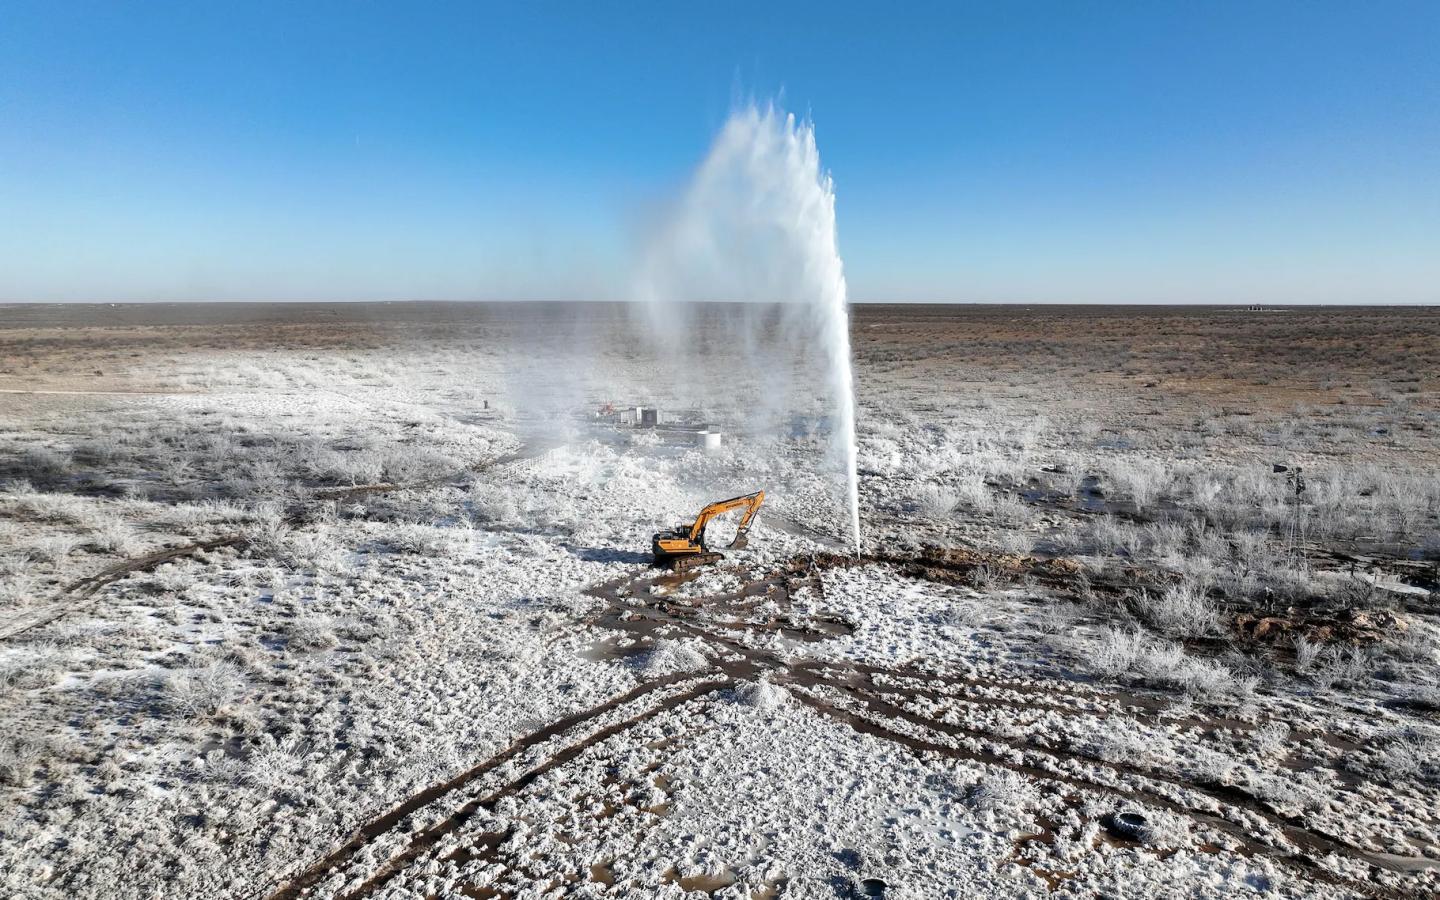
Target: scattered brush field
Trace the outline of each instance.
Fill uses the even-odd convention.
[[[891,897],[1421,897],[1440,889],[1440,310],[857,307],[854,318],[864,552],[846,553],[842,485],[827,449],[825,401],[803,377],[807,348],[787,348],[716,340],[682,375],[635,337],[639,318],[610,305],[247,305],[0,308],[0,895],[19,898]],[[692,517],[704,503],[762,487],[768,495],[748,548],[681,577],[649,567],[649,535]],[[608,405],[659,404],[662,426],[640,430],[595,414]],[[725,431],[719,451],[696,446],[701,424]],[[696,318],[722,332],[734,313],[718,307]]]

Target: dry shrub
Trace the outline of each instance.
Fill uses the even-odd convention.
[[[160,694],[163,707],[171,713],[189,719],[201,720],[210,719],[241,698],[247,685],[243,676],[235,666],[226,662],[215,662],[206,666],[168,674],[160,681]]]
[[[28,784],[35,770],[44,758],[43,746],[24,737],[8,739],[0,743],[0,784],[12,787],[23,787]]]
[[[1218,631],[1218,618],[1205,584],[1192,580],[1186,580],[1168,587],[1156,595],[1143,589],[1129,594],[1128,605],[1137,618],[1156,631],[1172,637],[1191,638],[1208,636]]]
[[[1001,770],[991,773],[987,772],[968,792],[965,800],[973,809],[1006,818],[1017,817],[1026,813],[1039,802],[1039,793],[1035,785],[1022,775],[1006,770]]]

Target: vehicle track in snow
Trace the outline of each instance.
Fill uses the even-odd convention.
[[[1042,711],[1063,716],[1122,715],[1144,722],[1213,730],[1254,728],[1253,724],[1226,719],[1161,717],[1164,700],[1039,675],[1003,678],[926,671],[909,665],[889,667],[850,661],[789,660],[746,641],[751,632],[780,634],[801,643],[822,642],[848,632],[849,624],[836,617],[792,615],[789,597],[804,583],[824,594],[818,573],[830,564],[850,565],[848,558],[795,559],[778,572],[746,581],[733,591],[692,601],[648,594],[649,587],[682,585],[700,573],[679,576],[645,570],[591,587],[589,593],[610,603],[591,623],[632,639],[620,656],[648,651],[662,633],[693,637],[725,653],[710,671],[654,678],[620,696],[536,730],[454,778],[421,791],[356,830],[343,845],[264,896],[284,900],[308,894],[433,804],[444,808],[437,820],[414,833],[398,852],[367,873],[350,877],[334,895],[354,900],[377,892],[409,867],[433,855],[473,817],[595,746],[663,713],[743,679],[767,678],[792,690],[800,703],[854,730],[910,749],[1007,769],[1074,797],[1078,791],[1164,809],[1228,836],[1244,855],[1261,856],[1295,868],[1311,879],[1376,897],[1413,896],[1413,890],[1353,880],[1325,869],[1319,860],[1331,854],[1400,876],[1436,867],[1430,859],[1372,852],[1270,808],[1259,799],[1235,787],[1199,783],[1139,765],[1108,761],[1065,748],[1038,747],[979,728],[950,722],[907,708],[906,700],[1024,712]],[[183,557],[245,542],[242,533],[162,550],[116,563],[65,588],[72,602],[0,634],[2,639],[76,611],[114,581]],[[1231,807],[1261,819],[1290,846],[1267,842],[1225,815],[1156,792],[1167,786],[1206,800],[1222,811]],[[555,747],[527,765],[523,773],[499,785],[466,792],[502,766],[554,741]],[[585,731],[610,712],[696,678],[699,682],[617,721]],[[1066,761],[1097,767],[1129,780],[1123,788],[1059,769]],[[359,493],[399,490],[409,485],[375,485],[346,489]],[[1018,753],[1050,762],[1054,767],[1015,762]],[[756,616],[764,603],[781,609],[780,615]],[[455,862],[464,849],[448,851],[442,859]],[[904,567],[907,563],[888,559],[874,563]],[[519,453],[486,466],[524,457]]]
[[[483,809],[493,808],[501,799],[524,789],[545,773],[576,758],[587,749],[678,706],[728,686],[729,679],[711,677],[677,691],[623,719],[574,736],[570,733],[592,724],[609,713],[640,701],[659,691],[697,680],[697,673],[683,673],[645,681],[628,692],[596,706],[562,718],[515,741],[503,751],[480,762],[455,777],[421,791],[354,831],[344,845],[265,895],[270,900],[291,900],[302,896],[328,878],[340,874],[368,848],[387,835],[403,833],[414,816],[435,804],[446,808],[437,821],[414,832],[400,853],[391,856],[357,885],[349,884],[327,896],[358,898],[377,891],[408,866],[431,851]],[[466,789],[506,764],[554,740],[557,746],[526,766],[524,773],[480,794]]]
[[[696,577],[647,573],[598,585],[590,592],[615,604],[594,622],[627,632],[636,641],[627,652],[642,653],[660,631],[701,638],[731,657],[718,665],[734,679],[767,677],[819,712],[868,735],[923,751],[1004,768],[1064,791],[1081,790],[1119,800],[1162,808],[1230,836],[1246,855],[1261,856],[1302,871],[1309,878],[1374,897],[1411,897],[1414,890],[1349,879],[1324,867],[1321,860],[1330,853],[1397,876],[1435,870],[1440,864],[1431,858],[1383,853],[1357,847],[1304,821],[1303,817],[1280,813],[1240,787],[1196,781],[1150,767],[1103,759],[1071,748],[1039,747],[977,727],[954,724],[905,708],[906,699],[943,700],[1023,713],[1041,710],[1069,717],[1118,715],[1153,724],[1181,725],[1204,732],[1253,730],[1256,725],[1219,717],[1160,717],[1166,702],[1131,692],[1107,690],[1039,675],[1034,679],[1006,679],[927,672],[910,666],[887,667],[846,661],[786,660],[744,642],[743,631],[778,632],[805,642],[833,638],[836,619],[796,619],[786,615],[763,621],[742,618],[764,599],[788,610],[790,593],[803,581],[815,582],[826,564],[794,560],[783,574],[746,581],[738,590],[684,604],[648,594],[652,585],[677,585]],[[1236,810],[1264,821],[1289,847],[1264,841],[1216,811]],[[1097,768],[1128,781],[1123,787],[1060,770],[1066,762]],[[1022,753],[1051,761],[1055,769],[1016,763],[1013,757]],[[1183,803],[1157,792],[1169,787],[1198,799]],[[992,745],[983,751],[956,745],[963,741]],[[1097,710],[1067,705],[1070,701],[1101,705]],[[833,691],[842,702],[832,703],[821,695]],[[936,737],[915,736],[916,728]],[[888,558],[882,564],[906,566]]]
[[[1042,747],[915,711],[905,701],[967,704],[1019,713],[1041,710],[1066,716],[1123,715],[1154,724],[1179,724],[1199,730],[1244,729],[1251,724],[1205,716],[1163,717],[1164,700],[1045,677],[992,678],[834,660],[790,660],[746,642],[747,632],[780,633],[797,642],[821,642],[848,631],[848,624],[835,617],[792,616],[789,597],[803,583],[818,588],[819,566],[798,559],[778,573],[748,580],[731,592],[692,601],[649,594],[651,586],[676,587],[696,577],[644,570],[591,587],[589,593],[610,603],[590,624],[625,635],[625,646],[611,649],[616,658],[650,651],[661,636],[695,637],[717,650],[710,669],[646,681],[628,693],[539,729],[455,778],[422,791],[359,829],[339,848],[268,894],[268,900],[292,900],[310,893],[356,900],[379,892],[406,871],[432,863],[461,865],[477,857],[523,872],[523,861],[505,859],[504,834],[464,835],[465,825],[506,797],[520,793],[546,773],[574,761],[586,751],[668,711],[744,680],[770,679],[817,713],[856,731],[910,750],[1012,771],[1057,792],[1071,805],[1088,796],[1172,812],[1225,837],[1231,852],[1270,859],[1314,881],[1359,894],[1396,900],[1414,895],[1414,887],[1351,879],[1324,866],[1330,854],[1359,863],[1393,881],[1432,867],[1432,860],[1372,852],[1270,808],[1259,799],[1235,787],[1200,783],[1141,765],[1104,760],[1069,748]],[[369,871],[346,873],[376,845],[415,826],[411,819],[429,808],[433,815]],[[516,777],[491,785],[484,777],[540,747],[546,750]],[[1068,874],[1017,855],[1017,860],[1056,885]],[[606,723],[605,716],[672,686],[678,689]],[[477,896],[509,896],[488,885],[473,887]],[[770,601],[782,613],[757,617],[757,607]],[[1023,843],[1054,842],[1041,823],[1043,830]],[[1205,852],[1223,852],[1219,846],[1206,845]],[[322,894],[326,881],[341,881]]]
[[[51,624],[67,615],[89,609],[89,604],[103,588],[133,573],[149,571],[165,563],[222,547],[240,545],[245,539],[243,534],[234,534],[163,549],[141,556],[122,560],[74,582],[64,588],[43,607],[25,611],[0,626],[0,640],[7,639],[30,630]]]
[[[1061,682],[959,676],[849,662],[803,660],[793,663],[744,642],[744,631],[781,632],[796,640],[821,641],[834,637],[837,620],[780,618],[760,621],[737,619],[768,599],[786,607],[797,577],[793,572],[750,580],[734,591],[691,603],[647,596],[647,588],[662,584],[675,586],[696,577],[643,572],[597,585],[589,593],[615,603],[592,623],[623,632],[633,639],[619,656],[648,652],[662,633],[698,638],[725,653],[710,671],[666,678],[520,740],[516,748],[536,746],[582,721],[589,721],[659,687],[698,677],[709,679],[642,712],[601,728],[549,755],[523,775],[481,796],[472,796],[442,820],[426,828],[360,884],[349,883],[337,897],[358,900],[384,887],[403,871],[426,861],[462,863],[478,856],[503,864],[502,835],[480,835],[472,844],[444,852],[441,841],[458,833],[471,818],[599,743],[611,739],[665,711],[742,680],[765,678],[790,689],[800,703],[854,730],[922,754],[933,754],[1013,771],[1057,791],[1071,803],[1086,795],[1166,810],[1228,837],[1233,852],[1270,859],[1318,882],[1365,895],[1397,899],[1413,895],[1413,889],[1348,878],[1325,868],[1321,860],[1331,854],[1400,876],[1431,868],[1431,860],[1372,852],[1277,812],[1239,788],[1199,783],[1142,766],[1109,761],[1066,749],[1040,748],[978,728],[951,723],[907,709],[903,700],[919,697],[975,702],[978,698],[951,694],[981,688],[1004,692],[982,698],[984,706],[1021,712],[1043,708],[1070,716],[1119,714],[1157,721],[1161,701],[1139,703],[1141,695]],[[344,847],[271,896],[270,900],[296,898],[417,810],[456,788],[449,783],[427,790],[362,830]],[[1262,820],[1271,831],[1269,837],[1223,815],[1228,808]],[[1246,723],[1190,716],[1184,721],[1189,727],[1229,728]],[[1106,783],[1064,764],[1077,763],[1114,774],[1122,783]],[[476,778],[514,755],[509,751],[473,770]],[[1068,700],[1117,705],[1098,710],[1065,708]],[[1044,869],[1029,859],[1020,860],[1048,879],[1063,879],[1066,873]],[[1168,788],[1180,792],[1182,800],[1160,792]],[[904,685],[907,681],[930,685],[922,690]],[[1038,764],[1016,761],[1023,752]]]
[[[5,640],[28,631],[51,624],[69,615],[87,611],[102,589],[132,574],[150,571],[166,563],[212,550],[245,545],[250,537],[244,530],[204,540],[164,548],[145,554],[120,560],[61,588],[44,605],[19,612],[0,625],[0,640]],[[325,501],[431,487],[452,482],[462,477],[491,470],[504,465],[538,456],[557,446],[554,442],[537,441],[527,443],[514,452],[478,463],[461,472],[415,482],[370,484],[316,490],[309,499]],[[306,507],[287,512],[283,520],[290,527],[303,527],[306,523]]]
[[[832,704],[810,695],[800,697],[804,703],[865,733],[920,750],[1006,768],[1033,779],[1074,787],[1166,809],[1222,831],[1241,843],[1248,855],[1265,856],[1277,862],[1299,865],[1312,877],[1348,887],[1364,887],[1380,896],[1410,896],[1404,893],[1392,894],[1376,885],[1354,885],[1318,866],[1318,859],[1330,854],[1356,859],[1374,868],[1403,873],[1436,867],[1434,861],[1422,858],[1408,859],[1357,848],[1300,820],[1271,810],[1257,798],[1236,787],[1199,783],[1142,766],[1101,759],[1081,753],[1034,747],[1022,740],[1002,737],[985,730],[945,723],[912,712],[867,692],[845,691],[846,704]],[[1252,836],[1244,825],[1207,810],[1171,799],[1136,781],[1166,785],[1210,798],[1221,809],[1234,808],[1260,818],[1299,850],[1292,854]],[[1057,770],[1065,760],[1106,768],[1131,780],[1123,789]],[[903,727],[908,724],[940,736],[971,738],[1017,752],[1009,755],[993,750],[976,750],[915,735]],[[1015,754],[1051,761],[1055,769],[1014,762]]]

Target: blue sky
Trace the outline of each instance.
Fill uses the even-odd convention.
[[[637,243],[739,99],[772,97],[815,122],[822,155],[836,182],[840,239],[853,296],[861,300],[1053,302],[1440,302],[1440,2],[1053,2],[897,4],[625,3],[108,3],[8,1],[0,11],[0,299],[496,299],[625,297]]]

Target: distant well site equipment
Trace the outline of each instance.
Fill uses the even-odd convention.
[[[723,440],[723,430],[717,426],[709,424],[686,424],[683,414],[680,418],[664,413],[658,406],[618,406],[612,403],[604,403],[595,414],[595,419],[623,428],[640,428],[661,429],[692,441],[694,445],[707,450],[715,450],[721,447]]]

